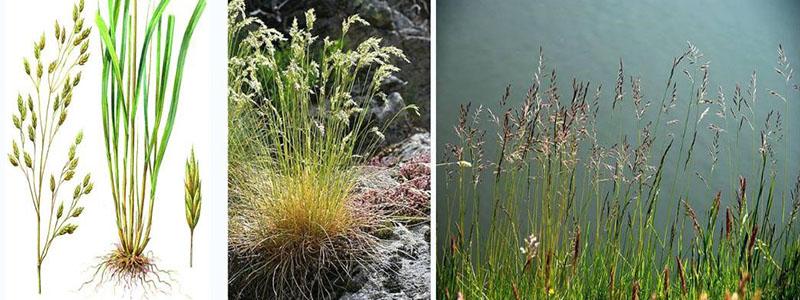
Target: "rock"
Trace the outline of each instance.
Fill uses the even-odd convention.
[[[370,112],[371,120],[378,124],[378,128],[385,128],[382,133],[384,136],[384,144],[391,144],[396,143],[406,137],[410,129],[408,115],[404,109],[406,104],[399,92],[394,92],[384,97],[380,98],[376,97],[370,103]]]
[[[384,123],[389,121],[394,118],[397,114],[401,112],[406,105],[401,95],[396,92],[391,93],[383,99],[372,99],[370,107],[371,105],[370,111],[374,119],[379,122]]]
[[[409,227],[401,225],[394,228],[397,240],[381,240],[382,252],[389,257],[380,270],[375,270],[367,275],[367,281],[359,291],[347,291],[340,299],[345,300],[390,299],[412,300],[421,299],[429,299],[431,294],[430,279],[430,242],[429,235],[425,234],[430,230],[429,224],[420,224]]]
[[[416,133],[402,142],[393,150],[391,155],[401,162],[406,162],[420,155],[430,154],[431,146],[431,137],[429,132],[425,132],[421,133]]]
[[[385,79],[381,82],[381,89],[385,92],[390,92],[388,93],[396,92],[400,91],[404,86],[408,84],[408,82],[400,79],[394,75],[390,75]]]
[[[393,16],[395,15],[395,11],[384,1],[370,1],[361,6],[360,15],[373,26],[380,29],[394,29]]]

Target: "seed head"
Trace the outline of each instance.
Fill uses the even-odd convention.
[[[70,181],[74,176],[75,171],[69,170],[64,173],[64,180],[66,181]]]
[[[91,178],[91,173],[87,174],[84,178],[84,179],[82,183],[83,187],[87,187],[90,182]]]
[[[81,194],[82,190],[80,185],[79,185],[75,187],[73,194],[73,200],[77,199]]]
[[[55,36],[56,40],[60,40],[60,26],[57,20],[56,20],[54,25],[55,31]]]
[[[12,117],[12,121],[14,125],[17,129],[21,129],[21,122],[18,116],[14,115]]]
[[[92,191],[93,187],[93,183],[90,182],[85,188],[84,191],[84,195],[85,195],[89,194]]]
[[[71,170],[73,170],[77,167],[79,159],[77,157],[72,160],[71,160],[68,168]]]
[[[13,155],[15,158],[19,157],[19,152],[18,143],[17,145],[16,141],[12,141],[12,151]]]
[[[60,230],[59,231],[57,235],[60,236],[66,234],[72,234],[77,229],[77,225],[71,224],[67,224]]]
[[[60,219],[62,217],[63,213],[63,208],[64,210],[63,203],[64,202],[60,203],[57,211],[57,219]]]
[[[25,164],[28,168],[32,169],[32,159],[29,153],[25,152],[23,154]]]
[[[68,160],[70,161],[74,159],[76,154],[76,147],[74,144],[70,146],[68,154]]]
[[[77,20],[75,24],[74,31],[75,35],[76,34],[81,31],[83,25],[84,19],[82,18],[78,20]]]
[[[64,105],[65,109],[67,106],[68,108],[71,103],[72,97],[72,93],[68,93],[64,98]]]
[[[83,138],[83,131],[81,130],[76,137],[75,144],[78,145],[80,144]]]
[[[18,161],[15,157],[10,154],[8,155],[10,163],[15,167],[19,166],[19,162]]]
[[[81,55],[79,60],[78,63],[79,65],[83,65],[88,61],[89,55],[88,53]]]
[[[26,128],[28,128],[28,132],[29,140],[32,142],[34,142],[35,138],[36,138],[35,129],[31,126],[30,125]]]
[[[60,115],[59,118],[58,125],[62,125],[64,122],[67,116],[66,110],[62,110]]]
[[[19,93],[18,95],[17,101],[18,111],[21,113],[25,110],[25,106],[21,95]]]
[[[81,54],[85,54],[88,49],[89,41],[87,40],[81,44],[80,53]]]
[[[54,61],[50,63],[48,67],[48,74],[52,74],[55,70],[56,66],[56,62]]]
[[[23,61],[23,63],[25,71],[26,74],[29,75],[31,74],[31,70],[29,62],[28,62],[27,58],[24,58]]]
[[[85,209],[82,207],[77,207],[73,212],[71,216],[74,217],[79,217],[82,212]]]
[[[43,73],[43,66],[39,61],[37,64],[37,77],[40,78],[42,77]]]
[[[45,48],[45,42],[46,42],[45,38],[45,34],[43,32],[40,37],[39,44],[39,49],[42,50]]]
[[[50,191],[53,192],[54,192],[55,188],[55,180],[53,175],[51,173],[49,184],[50,182]]]
[[[81,72],[78,72],[75,77],[73,83],[72,82],[73,87],[77,86],[79,84],[81,77]],[[71,92],[69,96],[71,99]],[[86,45],[88,45],[87,43]]]

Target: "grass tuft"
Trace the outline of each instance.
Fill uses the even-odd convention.
[[[294,19],[288,37],[245,14],[243,0],[229,3],[229,204],[230,296],[238,298],[331,299],[358,269],[375,267],[381,261],[378,240],[372,233],[387,224],[387,217],[376,207],[352,200],[358,177],[355,166],[364,162],[382,140],[382,131],[388,124],[374,124],[370,117],[369,101],[386,96],[378,89],[381,82],[398,69],[390,62],[406,58],[399,49],[382,45],[378,38],[368,38],[350,49],[347,34],[353,25],[369,25],[356,15],[343,21],[341,36],[337,39],[312,35],[315,19],[313,10],[306,12],[304,20]]]

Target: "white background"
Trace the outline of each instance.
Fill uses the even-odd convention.
[[[32,57],[32,43],[44,31],[49,42],[42,57],[52,57],[53,43],[53,23],[56,18],[69,29],[71,25],[72,1],[29,0],[25,1],[3,1],[0,5],[0,140],[0,263],[0,299],[98,299],[137,298],[107,284],[99,289],[88,287],[78,290],[82,283],[91,279],[98,257],[105,255],[116,246],[117,236],[103,141],[100,105],[100,79],[101,69],[99,37],[96,28],[92,29],[89,62],[84,66],[81,82],[75,91],[67,120],[56,138],[51,155],[50,169],[57,168],[66,160],[66,150],[79,129],[83,129],[85,138],[77,151],[80,161],[76,178],[91,170],[95,189],[80,202],[86,209],[76,221],[79,226],[75,234],[56,238],[43,265],[42,276],[43,295],[36,295],[36,227],[34,211],[22,172],[8,164],[7,156],[16,130],[11,123],[11,114],[16,111],[16,96],[18,92],[26,93],[32,88],[22,68],[22,57]],[[226,234],[227,230],[226,79],[226,3],[210,0],[192,39],[188,54],[176,123],[160,174],[151,241],[147,248],[158,258],[159,267],[173,272],[173,289],[169,296],[150,299],[222,299],[227,297],[227,269]],[[203,210],[195,234],[194,268],[188,269],[189,234],[184,214],[184,163],[193,144],[200,163],[203,186]],[[197,1],[193,0],[173,0],[165,11],[176,15],[173,58],[177,59],[181,37]],[[87,0],[84,15],[87,25],[93,25],[98,1]],[[60,194],[63,200],[70,199],[73,184]],[[142,0],[139,5],[145,8],[148,1]]]

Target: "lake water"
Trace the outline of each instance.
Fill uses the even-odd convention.
[[[673,57],[681,55],[690,40],[710,62],[709,98],[715,96],[720,84],[730,105],[736,82],[746,91],[753,70],[758,74],[758,104],[753,108],[756,115],[752,125],[758,130],[763,126],[765,115],[772,109],[780,110],[783,115],[784,136],[790,139],[788,161],[784,159],[785,147],[781,142],[774,147],[779,169],[776,196],[785,191],[783,165],[789,165],[789,183],[791,187],[800,167],[800,135],[796,129],[800,112],[800,97],[794,92],[787,112],[784,102],[767,94],[767,88],[784,93],[784,84],[775,71],[778,43],[782,43],[790,62],[800,65],[800,1],[783,0],[777,1],[533,1],[524,0],[472,1],[438,1],[437,6],[437,114],[436,119],[438,162],[443,162],[444,144],[457,142],[452,128],[457,122],[459,104],[469,101],[495,109],[506,85],[512,85],[512,104],[521,101],[536,69],[539,46],[543,47],[547,65],[557,69],[563,99],[570,97],[572,77],[604,85],[602,101],[612,102],[619,60],[624,58],[626,79],[626,106],[631,106],[629,76],[640,76],[645,99],[652,102],[651,111],[659,106]],[[750,145],[751,137],[749,133],[741,137],[747,146],[738,149],[746,153],[735,160],[744,167],[738,171],[728,169],[729,161],[721,158],[706,188],[696,177],[689,193],[689,201],[704,219],[715,190],[723,191],[722,207],[735,204],[734,181],[739,174],[745,175],[751,188],[757,186],[758,176],[752,172],[753,160],[761,160]],[[445,189],[445,172],[440,166],[437,181],[437,200],[438,238],[441,246],[448,241],[449,233],[444,223],[450,212],[452,190]],[[619,139],[616,133],[636,126],[633,116],[627,119],[601,117],[598,121],[601,141],[608,146]],[[710,131],[700,129],[694,156],[706,155],[712,137]],[[496,137],[494,127],[487,126],[487,158],[496,157],[493,145]],[[686,93],[681,93],[677,113],[672,116],[682,120],[687,101]],[[677,173],[670,167],[664,171],[665,185],[670,186]],[[696,159],[694,169],[709,170],[710,159]],[[779,197],[771,215],[779,219],[782,213]],[[724,147],[733,142],[733,134],[724,134],[720,141]],[[660,134],[654,153],[661,153],[665,135]],[[688,87],[685,75],[677,74],[679,86]],[[489,199],[490,185],[482,184],[484,199]],[[490,201],[484,201],[483,211],[491,211]],[[668,220],[656,221],[660,229]],[[480,220],[484,227],[489,222],[488,218]],[[675,166],[669,160],[666,166]]]

